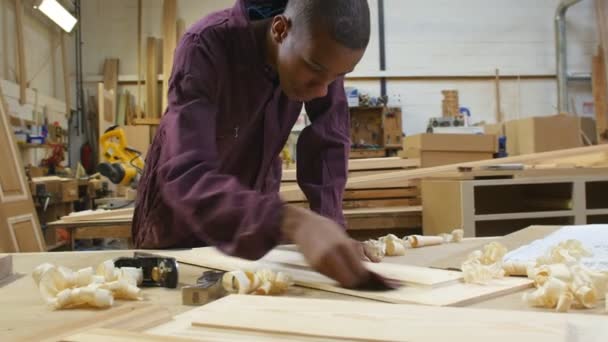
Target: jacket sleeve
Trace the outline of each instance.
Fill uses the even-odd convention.
[[[339,78],[329,86],[328,93],[324,98],[316,99],[305,104],[307,113],[312,123],[302,131],[297,143],[297,179],[300,187],[308,199],[311,209],[319,214],[332,219],[345,227],[342,205],[343,194],[348,174],[348,159],[350,148],[350,118],[343,85],[343,78]]]
[[[169,104],[161,129],[162,149],[158,171],[158,184],[163,199],[173,212],[187,222],[187,227],[177,227],[173,229],[187,229],[198,238],[230,255],[251,259],[261,258],[280,241],[280,226],[284,205],[277,194],[263,194],[243,186],[235,177],[218,172],[219,163],[216,142],[216,122],[218,114],[217,94],[222,82],[219,72],[225,59],[218,55],[222,45],[209,43],[209,37],[188,34],[181,42],[175,53],[174,68],[169,87]]]

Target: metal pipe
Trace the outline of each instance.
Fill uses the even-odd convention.
[[[562,0],[558,5],[555,16],[555,29],[556,51],[556,68],[558,92],[558,113],[565,113],[569,112],[567,82],[568,84],[567,61],[566,23],[566,13],[569,8],[583,0]]]

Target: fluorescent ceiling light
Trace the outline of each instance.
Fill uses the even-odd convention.
[[[65,31],[69,33],[71,32],[78,20],[56,0],[42,0],[40,4],[36,7]]]

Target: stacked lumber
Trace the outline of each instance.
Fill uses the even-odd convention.
[[[420,189],[417,181],[381,186],[346,187],[344,194],[343,207],[350,235],[359,239],[373,238],[390,233],[401,235],[420,231],[421,227]],[[405,159],[398,157],[383,158],[357,159],[349,161],[349,178],[364,176],[378,177],[391,172],[408,170],[419,167],[419,159]],[[283,188],[298,187],[296,183],[296,169],[283,170]],[[282,196],[284,200],[291,204],[308,208],[309,204],[304,194],[300,192],[294,196],[286,197]]]
[[[460,115],[459,104],[459,96],[457,90],[443,90],[442,93],[444,97],[442,101],[442,109],[443,117],[455,117]]]

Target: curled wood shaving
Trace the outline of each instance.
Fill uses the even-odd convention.
[[[502,260],[507,251],[505,247],[499,243],[493,242],[484,246],[483,250],[477,250],[471,253],[462,265],[461,267],[463,274],[464,281],[467,283],[473,283],[486,284],[493,279],[504,277],[505,273],[502,267]]]
[[[369,255],[376,258],[377,259],[382,259],[386,254],[386,244],[377,240],[371,239],[364,242],[363,243],[363,247],[365,250],[366,255]]]
[[[591,255],[578,240],[568,240],[549,249],[546,254],[538,258],[535,265],[528,270],[528,277],[534,280],[537,288],[534,292],[525,294],[523,298],[529,305],[554,309],[559,312],[566,312],[573,308],[593,308],[605,295],[608,288],[608,273],[595,271],[579,263],[583,257]]]
[[[384,244],[385,246],[386,255],[391,256],[400,256],[405,255],[405,250],[404,241],[393,234],[389,234],[380,238],[379,242]]]
[[[47,263],[39,265],[33,272],[32,276],[45,302],[54,309],[59,309],[83,306],[89,306],[102,308],[112,306],[115,298],[128,299],[140,299],[141,291],[137,286],[143,276],[141,269],[130,268],[126,269],[115,269],[113,261],[109,260],[97,267],[97,274],[95,274],[92,267],[83,268],[75,272],[68,268]]]
[[[412,248],[417,248],[425,246],[441,245],[440,244],[444,243],[444,238],[440,236],[427,236],[413,235],[408,237],[408,240]]]
[[[407,248],[416,248],[426,246],[436,245],[446,243],[456,243],[462,241],[464,233],[462,229],[457,229],[449,234],[442,234],[438,236],[427,236],[415,235],[407,236],[402,239],[392,234],[389,234],[378,239],[379,240],[371,239],[363,242],[364,249],[366,250],[366,254],[376,257],[376,259],[381,259],[385,256],[400,256],[405,255]]]
[[[266,269],[255,272],[245,271],[239,270],[225,273],[222,278],[222,284],[225,290],[231,293],[265,295],[279,295],[285,293],[293,283],[291,276],[283,272],[276,272]]]

